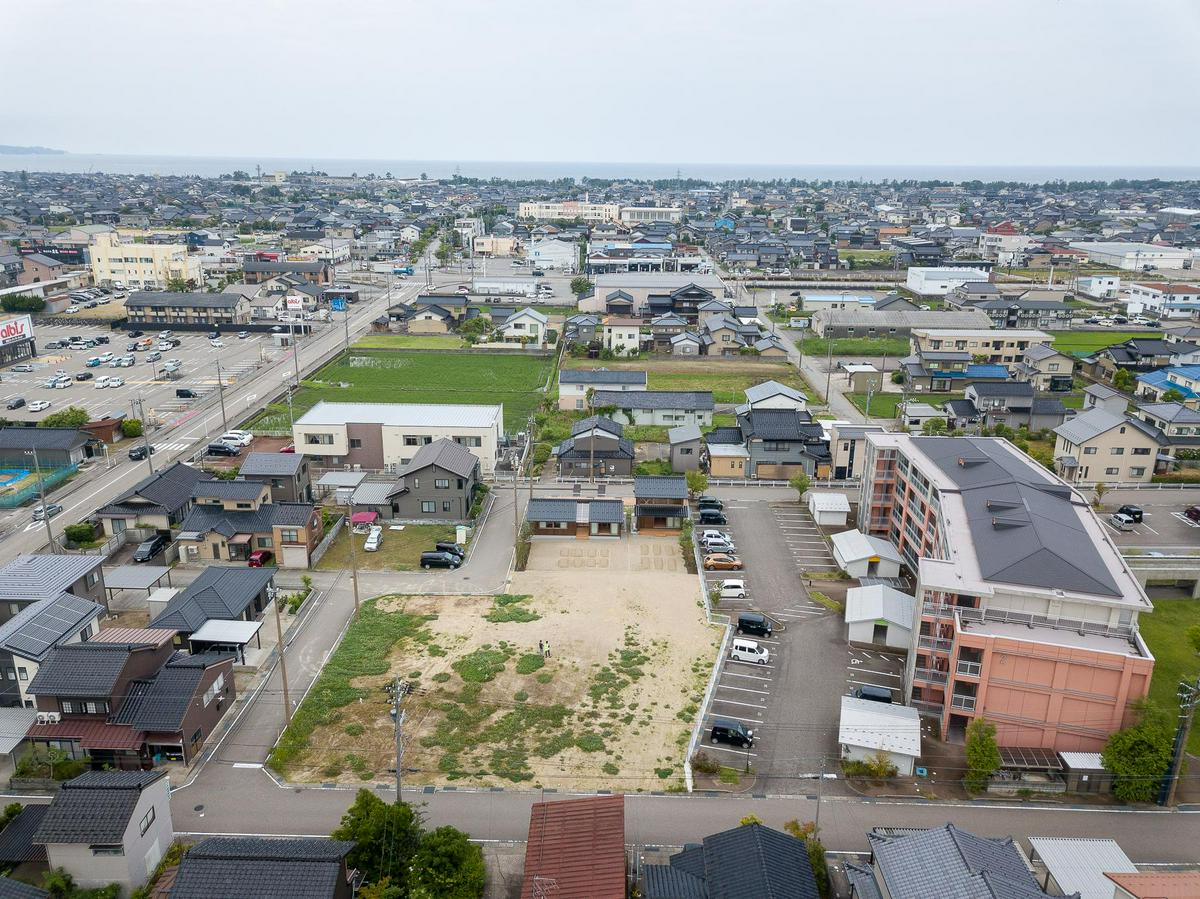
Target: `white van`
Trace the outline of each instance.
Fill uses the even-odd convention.
[[[747,594],[744,580],[739,579],[725,579],[720,582],[719,587],[719,599],[738,599],[745,598]]]
[[[377,551],[380,547],[382,540],[383,529],[379,526],[372,526],[369,531],[364,546],[364,551],[371,552]]]
[[[767,649],[759,645],[756,641],[739,638],[734,638],[729,659],[738,661],[761,664],[766,664],[769,660],[769,653]]]

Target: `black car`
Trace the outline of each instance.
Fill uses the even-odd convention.
[[[145,444],[139,444],[130,449],[128,454],[128,458],[135,461],[142,460],[147,457],[147,450]],[[149,448],[149,455],[152,455],[157,451],[152,444]]]
[[[736,630],[739,635],[746,634],[768,638],[772,637],[773,627],[770,621],[760,613],[747,611],[740,613],[738,617]]]
[[[186,388],[178,388],[175,392],[176,398],[192,399],[196,398],[197,394],[194,390]]]
[[[169,542],[166,536],[160,534],[141,543],[134,552],[133,557],[133,562],[147,562],[164,549]]]
[[[212,456],[224,456],[231,457],[240,455],[240,447],[218,442],[209,444],[206,450],[206,454]]]
[[[132,330],[127,333],[127,337],[131,338],[139,338],[144,336],[144,331],[140,330]]]
[[[710,732],[710,740],[712,744],[724,743],[742,748],[750,748],[754,741],[753,730],[747,728],[741,723],[727,719],[716,719]]]
[[[534,269],[530,274],[534,277],[544,277],[545,274],[543,270],[538,269]]]
[[[110,337],[102,335],[94,338],[98,344],[105,345],[110,344]]]
[[[85,371],[77,373],[74,377],[76,381],[85,381],[93,379],[94,376],[92,372]]]
[[[211,339],[217,339],[220,337],[220,333],[218,330],[214,330],[208,333],[208,337],[211,341]]]
[[[435,551],[442,552],[448,552],[456,555],[461,559],[465,558],[465,549],[457,543],[449,542],[437,542],[435,545]]]
[[[707,509],[711,509],[719,511],[723,509],[723,502],[717,498],[705,495],[703,495],[697,499],[697,506],[702,510]]]
[[[1134,523],[1140,523],[1143,521],[1144,513],[1142,508],[1128,504],[1122,506],[1116,511],[1120,514],[1128,515],[1132,519]]]
[[[25,406],[26,402],[24,398],[20,397],[14,397],[7,402],[7,409],[12,410]]]
[[[701,525],[727,525],[728,521],[725,515],[720,511],[716,509],[707,509],[701,508],[699,515],[699,521]]]
[[[135,342],[127,344],[126,348],[126,352],[135,352],[138,348],[138,343]]]
[[[421,569],[427,569],[439,567],[455,569],[459,567],[461,563],[461,559],[456,553],[437,551],[431,552],[422,552],[420,560]]]

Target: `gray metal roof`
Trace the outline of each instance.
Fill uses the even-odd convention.
[[[532,521],[557,521],[575,522],[577,501],[573,499],[534,498],[527,503],[526,519]]]
[[[110,723],[130,725],[137,731],[172,733],[180,729],[207,669],[212,666],[229,662],[235,657],[229,653],[202,653],[191,657],[178,652],[153,678],[134,681],[129,684],[126,697],[118,712],[110,719]]]
[[[32,840],[37,844],[76,843],[121,843],[143,789],[166,775],[165,771],[114,771],[91,771],[65,783],[52,802]]]
[[[135,291],[126,298],[126,308],[153,307],[172,307],[222,309],[234,309],[245,299],[242,295],[235,293],[184,293]]]
[[[304,456],[299,453],[284,453],[250,452],[238,468],[240,476],[256,475],[261,476],[294,476],[304,461]]]
[[[0,833],[0,863],[9,864],[17,864],[28,861],[46,861],[47,856],[43,846],[33,844],[32,840],[49,808],[46,804],[28,804],[21,811]],[[0,883],[0,899],[20,894],[9,892],[5,884]],[[42,891],[38,895],[47,895]]]
[[[619,437],[623,436],[624,430],[622,425],[605,416],[593,415],[571,424],[571,433],[573,437],[593,429],[606,431]]]
[[[167,513],[175,513],[191,501],[193,485],[207,477],[206,473],[181,462],[177,462],[169,467],[145,478],[110,504],[100,509],[97,513],[136,514],[147,509],[147,504],[160,509]]]
[[[99,617],[104,611],[104,606],[63,592],[59,597],[40,600],[20,610],[17,615],[0,625],[0,647],[16,655],[39,662],[60,642],[82,629],[85,624]]]
[[[1127,424],[1126,416],[1112,413],[1102,408],[1097,407],[1078,414],[1054,429],[1055,433],[1074,444],[1080,445],[1119,426]]]
[[[701,846],[688,848],[670,858],[670,870],[675,873],[659,872],[647,876],[646,899],[693,899],[707,897],[726,899],[817,899],[819,892],[804,842],[761,824],[748,824],[705,837]]]
[[[744,392],[746,400],[751,404],[773,396],[782,395],[796,401],[803,402],[807,401],[804,394],[793,388],[774,380],[770,380],[747,387]]]
[[[239,619],[257,596],[273,579],[275,572],[272,568],[230,568],[210,565],[185,590],[171,599],[163,610],[151,623],[151,627],[193,632],[211,618],[224,619]]]
[[[986,313],[979,311],[920,310],[916,312],[861,309],[819,309],[811,314],[815,321],[836,327],[844,326],[906,329],[923,328],[990,329],[993,321]]]
[[[1106,872],[1121,873],[1138,873],[1138,869],[1115,840],[1102,838],[1030,837],[1029,844],[1063,892],[1076,891],[1082,899],[1113,899],[1114,882],[1105,876]]]
[[[325,839],[272,839],[233,837],[208,838],[192,847],[181,861],[171,892],[172,899],[210,899],[216,895],[233,899],[324,899],[337,894],[338,880],[342,875],[343,859],[355,844]]]
[[[671,428],[668,432],[668,440],[669,444],[673,445],[700,440],[702,436],[701,431],[699,426],[695,424],[689,424]]]
[[[641,475],[634,478],[634,496],[639,499],[686,499],[688,495],[686,477],[679,475]]]
[[[212,479],[206,479],[196,483],[193,488],[193,498],[215,498],[226,501],[253,500],[259,497],[264,491],[264,486],[261,482],[251,481]]]
[[[640,409],[675,409],[687,411],[711,411],[714,407],[713,396],[710,391],[612,391],[596,390],[593,394],[592,404],[596,407],[612,406],[617,408]]]
[[[469,477],[475,470],[480,460],[468,449],[448,438],[442,438],[421,446],[401,472],[401,476],[410,476],[425,468],[435,465],[460,477]]]
[[[23,427],[0,427],[0,450],[51,450],[72,451],[84,445],[92,438],[85,432],[75,428]]]
[[[101,567],[101,556],[77,555],[24,555],[17,558],[0,568],[0,600],[28,602],[46,598],[56,598],[88,573]]]
[[[647,381],[647,372],[631,370],[612,370],[602,368],[598,369],[565,369],[560,371],[559,383],[570,384],[596,385],[607,384],[645,385]]]
[[[257,510],[226,510],[219,506],[200,504],[193,506],[180,526],[180,539],[196,540],[213,531],[227,538],[240,534],[256,534],[269,532],[274,526],[303,527],[309,522],[314,508],[313,504],[282,502],[262,504]]]

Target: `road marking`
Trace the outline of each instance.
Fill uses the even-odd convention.
[[[767,682],[770,683],[772,679],[768,677],[760,677],[753,675],[730,671],[723,672],[723,676],[733,676]]]
[[[720,746],[712,744],[711,742],[704,748],[716,751],[721,751],[734,753],[741,757],[757,758],[757,754],[746,750]]]
[[[761,717],[752,719],[731,714],[724,714],[719,716],[715,716],[710,713],[706,718],[725,718],[752,724],[763,724]]]
[[[853,675],[861,673],[866,674],[872,674],[882,676],[887,676],[897,678],[902,678],[902,674],[870,669],[861,668],[859,669],[849,669]]]
[[[714,696],[712,700],[713,703],[721,703],[757,709],[762,709],[764,708],[762,704],[749,703],[726,699]]]
[[[749,688],[737,687],[718,683],[717,688],[731,690],[738,692],[756,694],[754,695],[770,696],[770,691],[757,690]]]

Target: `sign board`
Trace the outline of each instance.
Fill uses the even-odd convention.
[[[286,299],[286,308],[290,311],[303,311],[303,298],[296,296],[288,296]]]
[[[332,311],[339,312],[346,312],[346,302],[345,298],[339,297],[333,297],[330,301]]]
[[[0,346],[7,345],[32,338],[33,334],[31,315],[22,315],[0,322]]]

